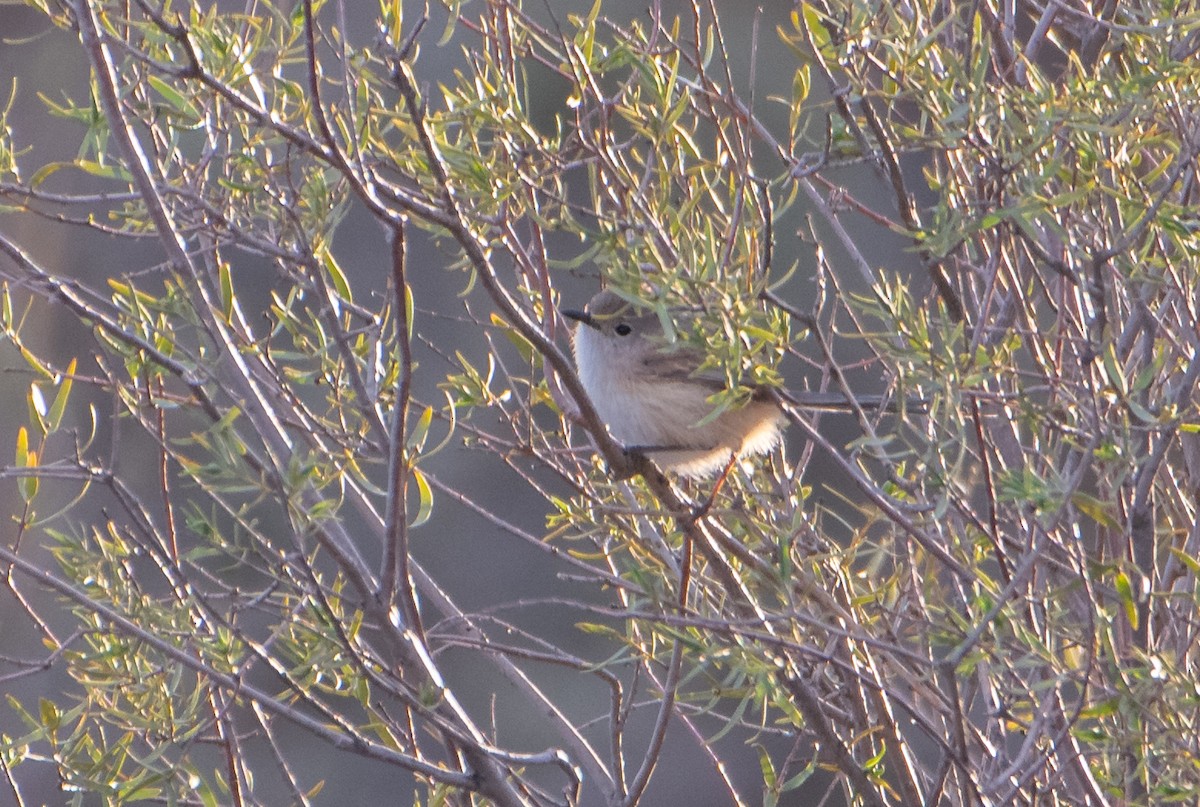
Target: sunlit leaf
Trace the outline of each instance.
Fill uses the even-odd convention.
[[[73,385],[78,360],[72,358],[64,373],[53,403],[47,417],[47,429],[51,432],[56,431],[60,426]]]
[[[336,291],[340,297],[348,302],[353,302],[353,298],[350,285],[346,277],[344,272],[331,252],[327,250],[322,254],[322,264],[328,273]]]
[[[432,514],[434,499],[432,489],[425,475],[415,466],[412,470],[413,477],[417,484],[419,496],[419,507],[418,512],[410,526],[416,528],[427,522]]]
[[[1117,572],[1114,582],[1116,590],[1130,625],[1136,631],[1139,621],[1137,604],[1134,596],[1133,587],[1129,578],[1124,572]]]
[[[229,263],[222,261],[218,269],[220,292],[222,307],[222,311],[225,321],[229,323],[232,319],[234,303],[234,292]]]
[[[414,451],[419,453],[424,446],[428,435],[434,412],[432,406],[426,406],[417,422],[410,432],[407,443],[408,447]]]

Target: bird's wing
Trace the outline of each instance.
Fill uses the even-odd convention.
[[[687,347],[674,347],[653,353],[643,358],[643,365],[647,368],[647,372],[665,381],[676,381],[702,384],[711,387],[714,392],[724,389],[726,385],[722,377],[709,373],[696,373],[704,360],[704,355],[696,349]]]

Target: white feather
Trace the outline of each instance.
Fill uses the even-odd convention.
[[[707,399],[720,389],[709,379],[693,377],[700,358],[692,352],[666,346],[656,317],[638,315],[628,304],[610,292],[602,292],[589,303],[585,315],[572,315],[581,320],[572,339],[579,378],[613,438],[626,447],[646,452],[660,467],[687,476],[703,476],[721,470],[736,456],[765,453],[778,443],[784,415],[772,401],[753,400],[741,408],[731,408],[704,423],[714,409]]]

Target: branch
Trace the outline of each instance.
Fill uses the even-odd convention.
[[[267,712],[283,718],[323,740],[335,748],[396,765],[431,780],[468,791],[480,791],[479,782],[473,774],[452,772],[440,766],[429,764],[359,736],[351,736],[329,728],[325,722],[313,718],[233,676],[219,671],[207,663],[162,639],[111,607],[90,597],[71,584],[58,578],[12,552],[8,547],[0,545],[0,558],[41,585],[59,594],[89,612],[101,617],[121,634],[144,643],[176,662],[199,674],[237,698],[243,698]]]

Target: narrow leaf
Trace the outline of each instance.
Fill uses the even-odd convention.
[[[335,289],[341,298],[349,302],[353,302],[353,299],[350,285],[342,269],[330,251],[325,251],[322,257],[324,266],[329,274]]]
[[[408,447],[419,453],[423,448],[428,435],[433,416],[433,408],[427,405],[420,418],[408,437],[407,443]]]
[[[433,505],[433,493],[428,481],[422,472],[414,467],[412,472],[418,488],[420,500],[417,516],[410,527],[419,527],[428,521],[432,513]]]
[[[228,323],[232,318],[234,299],[234,293],[231,275],[230,265],[226,262],[222,262],[219,267],[219,282],[223,316]]]
[[[1137,607],[1133,592],[1133,588],[1130,580],[1124,572],[1118,572],[1115,581],[1115,587],[1131,627],[1136,631],[1139,623]]]
[[[21,468],[26,467],[29,454],[28,441],[28,434],[25,427],[20,427],[18,431],[15,455],[15,466]]]
[[[65,372],[47,418],[47,429],[52,432],[57,430],[61,423],[72,388],[78,360],[72,359]]]

